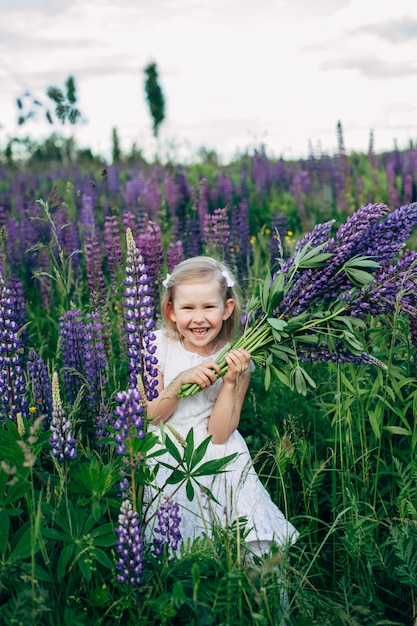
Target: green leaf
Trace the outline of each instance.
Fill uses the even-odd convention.
[[[9,517],[7,510],[4,509],[0,511],[0,554],[4,556],[6,553],[8,545],[9,531],[10,524]]]
[[[269,314],[269,304],[270,290],[271,276],[268,270],[266,278],[262,282],[259,287],[259,295],[262,309],[265,314]]]
[[[67,544],[61,551],[58,561],[57,566],[57,578],[58,582],[62,581],[66,573],[66,569],[69,562],[73,555],[75,546],[72,544]]]
[[[186,487],[186,494],[189,501],[192,501],[195,493],[194,488],[191,482],[191,480],[187,480]]]
[[[358,256],[357,257],[353,257],[347,261],[344,265],[344,267],[353,268],[362,267],[379,268],[380,264],[375,260],[371,257],[367,256],[362,257]]]
[[[388,425],[383,427],[383,431],[384,430],[396,435],[406,436],[410,436],[413,434],[411,430],[406,430],[408,429],[398,426],[393,426]]]
[[[192,427],[188,432],[186,438],[186,447],[184,453],[184,459],[187,465],[189,466],[191,465],[192,457],[194,453],[194,430]]]
[[[285,320],[274,318],[269,317],[267,320],[268,324],[274,329],[280,332],[284,330],[284,329],[287,325],[287,323]]]
[[[85,554],[81,555],[78,561],[78,565],[84,577],[88,582],[91,581],[92,575],[92,570],[91,561],[89,555]]]
[[[273,365],[271,365],[272,370],[279,381],[287,387],[290,387],[290,379],[287,373],[286,373],[279,368]]]
[[[381,436],[381,412],[378,408],[378,410],[368,410],[368,415],[370,424],[373,432],[377,440],[379,440]]]
[[[266,367],[264,371],[264,385],[266,392],[269,389],[271,381],[271,372],[270,365],[266,366]]]
[[[320,267],[324,265],[326,261],[327,261],[334,255],[331,253],[321,253],[308,258],[307,259],[308,255],[302,259],[298,265],[299,269],[307,269]]]
[[[192,463],[191,467],[194,467],[198,465],[202,460],[203,459],[209,444],[212,438],[213,437],[209,436],[197,447],[192,458]]]
[[[104,566],[111,570],[115,567],[113,562],[102,549],[95,548],[94,553],[96,560]]]
[[[175,444],[168,435],[167,435],[165,439],[165,446],[167,450],[176,461],[180,464],[182,463],[182,458],[178,449]]]
[[[203,476],[215,474],[223,472],[224,467],[237,457],[237,453],[234,453],[218,459],[214,459],[206,462],[201,465],[193,472],[192,476]]]
[[[174,469],[172,473],[168,478],[166,482],[169,484],[177,484],[186,478],[187,474],[183,471],[178,469]]]
[[[24,559],[33,554],[39,551],[39,545],[37,540],[33,546],[32,539],[32,534],[30,526],[23,534],[18,541],[16,545],[13,549],[13,559]]]
[[[343,269],[353,284],[360,286],[369,284],[374,281],[374,276],[371,274],[362,270],[346,268]]]

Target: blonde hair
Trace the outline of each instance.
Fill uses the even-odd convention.
[[[229,299],[233,300],[235,304],[234,310],[228,319],[223,322],[222,328],[219,334],[219,338],[228,341],[233,339],[239,325],[241,314],[241,308],[235,279],[229,268],[221,262],[208,256],[198,256],[184,260],[174,267],[166,285],[166,290],[161,299],[161,312],[166,332],[171,338],[179,340],[180,336],[177,330],[176,324],[169,318],[167,311],[168,305],[174,301],[175,295],[175,290],[178,285],[194,283],[200,281],[216,280],[225,302]],[[233,286],[228,286],[233,282]]]

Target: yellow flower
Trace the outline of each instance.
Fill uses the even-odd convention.
[[[29,411],[32,415],[33,414],[36,412],[36,408],[35,406],[31,406],[30,408],[29,406]]]
[[[254,242],[255,244],[256,238],[255,236],[251,236],[250,241],[250,242],[253,246]]]
[[[292,231],[288,231],[287,235],[290,237],[294,236],[293,235],[293,232]]]
[[[272,231],[268,228],[266,228],[265,231],[266,234],[270,234],[271,232]]]

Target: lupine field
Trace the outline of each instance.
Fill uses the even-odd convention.
[[[417,146],[384,153],[317,155],[296,162],[270,158],[262,149],[224,166],[210,160],[186,166],[127,160],[108,166],[97,159],[26,163],[4,162],[0,167],[0,420],[0,624],[11,625],[261,625],[417,625],[417,203]],[[256,365],[239,428],[250,448],[257,471],[275,502],[301,533],[289,550],[275,549],[264,562],[245,562],[240,550],[246,531],[244,519],[190,545],[181,543],[181,509],[171,500],[160,507],[152,536],[145,529],[143,490],[154,478],[146,460],[152,458],[155,436],[147,432],[146,401],[157,394],[152,338],[160,319],[159,303],[164,278],[178,261],[198,254],[215,255],[228,263],[238,278],[246,311],[242,324],[255,321],[260,304],[274,320],[274,340],[279,344],[271,358],[257,343],[252,354]],[[198,452],[189,441],[176,470],[176,479],[199,489]],[[278,303],[275,286],[267,291],[271,278],[281,281],[282,298]],[[165,446],[171,450],[173,434],[165,427]],[[285,610],[280,604],[284,589],[288,599]],[[221,471],[215,463],[208,471]]]

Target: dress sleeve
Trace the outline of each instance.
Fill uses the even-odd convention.
[[[161,373],[164,373],[165,368],[166,364],[166,360],[168,347],[168,340],[166,335],[163,330],[154,330],[155,338],[154,345],[156,346],[156,350],[155,355],[158,361],[156,366]]]

